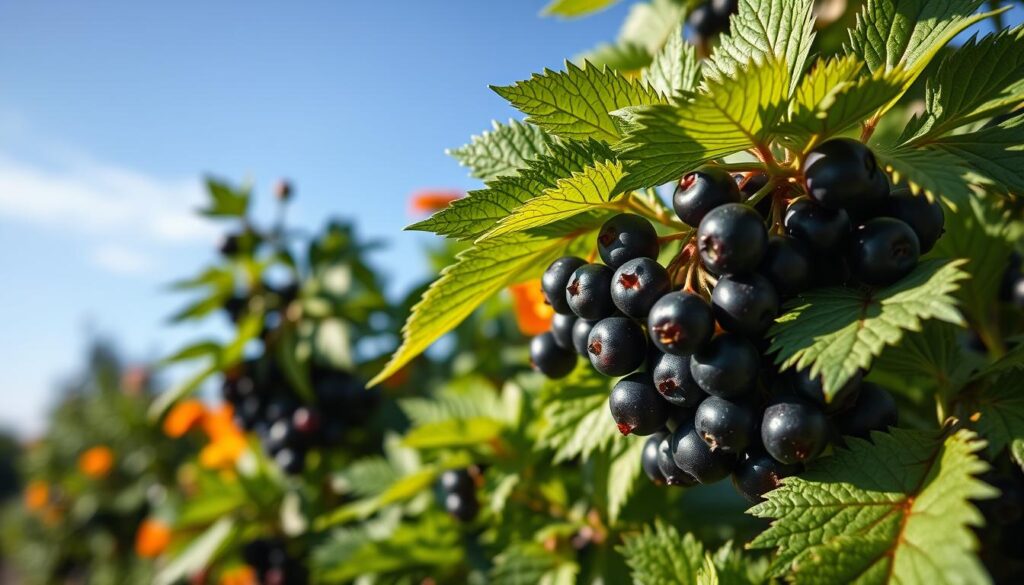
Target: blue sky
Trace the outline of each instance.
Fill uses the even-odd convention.
[[[430,236],[400,231],[408,222],[407,197],[420,187],[469,188],[475,183],[442,152],[514,113],[486,85],[522,79],[615,35],[629,3],[591,18],[568,22],[538,17],[543,1],[357,2],[5,2],[0,5],[0,275],[0,302],[5,316],[0,321],[0,424],[30,434],[38,430],[55,382],[75,368],[91,331],[111,336],[133,359],[155,359],[203,331],[197,328],[168,326],[164,318],[183,301],[160,287],[210,261],[217,230],[190,214],[201,195],[199,179],[206,172],[236,180],[250,179],[264,197],[278,176],[294,177],[297,188],[294,222],[314,228],[330,215],[356,218],[364,234],[387,238],[389,247],[375,257],[397,292],[426,273],[418,249]]]

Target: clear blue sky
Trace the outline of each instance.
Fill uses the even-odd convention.
[[[400,232],[408,222],[407,196],[422,187],[469,188],[474,182],[442,151],[514,113],[486,85],[514,81],[615,36],[629,3],[588,19],[566,22],[538,17],[543,1],[456,1],[352,2],[5,2],[0,5],[0,271],[2,275],[0,331],[0,424],[30,433],[38,428],[54,383],[77,365],[89,330],[108,334],[133,358],[157,358],[201,330],[169,327],[164,318],[184,300],[160,289],[167,281],[190,273],[212,258],[213,230],[188,216],[199,195],[198,178],[207,171],[232,179],[250,179],[265,196],[278,176],[294,177],[298,191],[294,220],[312,228],[332,214],[356,218],[365,235],[385,237],[391,245],[375,259],[391,275],[393,292],[425,274],[418,247],[430,236]]]

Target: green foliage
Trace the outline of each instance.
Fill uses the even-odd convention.
[[[544,132],[536,126],[511,120],[506,125],[493,121],[493,129],[472,138],[470,143],[459,148],[449,150],[448,153],[462,165],[468,167],[472,176],[484,181],[490,181],[502,176],[517,174],[517,170],[526,166],[528,162],[538,158],[544,154],[549,141]]]
[[[664,96],[669,97],[677,94],[694,92],[700,79],[700,67],[694,46],[684,41],[682,35],[682,28],[673,31],[668,40],[658,53],[654,56],[650,66],[643,71],[643,81]]]
[[[554,0],[544,8],[543,12],[547,15],[552,15],[570,18],[582,16],[604,9],[616,3],[619,0]]]

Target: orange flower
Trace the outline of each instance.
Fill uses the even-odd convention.
[[[414,193],[410,200],[410,209],[413,214],[432,213],[440,210],[446,207],[454,201],[463,197],[463,192],[451,190],[446,191],[438,190],[423,190]]]
[[[220,408],[208,411],[201,421],[204,430],[210,439],[210,443],[201,450],[199,456],[200,465],[209,469],[223,469],[233,467],[238,458],[244,453],[248,446],[244,433],[235,424],[233,418],[233,408],[228,404],[224,404]]]
[[[509,288],[512,295],[516,319],[518,327],[523,334],[528,336],[539,335],[549,329],[554,311],[546,302],[542,293],[540,280],[537,279],[514,285]]]
[[[224,571],[221,575],[219,581],[219,585],[257,585],[255,573],[251,567],[243,565],[235,568]]]
[[[32,511],[36,511],[41,509],[49,503],[50,497],[50,492],[49,485],[45,482],[37,480],[31,482],[26,486],[24,496],[24,504],[27,509]]]
[[[163,425],[163,431],[169,437],[174,438],[178,438],[183,436],[190,431],[198,427],[202,421],[205,414],[206,410],[202,402],[193,399],[182,401],[175,405],[165,418]]]
[[[93,478],[101,478],[106,476],[112,468],[114,463],[114,454],[107,446],[100,445],[91,448],[86,451],[79,457],[78,464],[79,470],[86,475]]]
[[[136,534],[135,549],[137,555],[144,558],[151,558],[159,556],[166,549],[170,542],[172,533],[170,527],[166,524],[158,520],[151,518],[146,518],[139,526]]]

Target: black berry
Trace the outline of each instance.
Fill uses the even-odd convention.
[[[741,201],[740,190],[732,176],[728,173],[716,167],[705,167],[687,174],[679,183],[673,196],[673,207],[678,217],[687,224],[693,227],[697,227],[708,212],[715,208],[728,203],[737,203]]]
[[[699,436],[692,422],[680,426],[673,434],[671,438],[671,447],[673,460],[678,467],[702,484],[708,484],[716,482],[728,476],[731,472],[736,460],[734,456],[720,450],[712,451],[708,444]]]
[[[285,473],[289,475],[294,475],[301,474],[305,467],[305,453],[302,449],[296,448],[289,447],[278,450],[274,456],[274,460],[277,466]]]
[[[713,10],[710,3],[706,3],[697,6],[690,12],[687,21],[692,30],[700,37],[706,38],[717,35],[727,30],[729,26],[728,15],[723,16]]]
[[[741,458],[734,469],[732,479],[737,491],[752,503],[764,502],[764,494],[779,487],[782,479],[797,474],[800,469],[800,465],[789,465],[778,462],[768,454],[758,451],[753,453],[747,453]]]
[[[772,284],[764,277],[755,273],[744,275],[727,275],[720,278],[712,293],[711,302],[714,317],[725,330],[756,338],[765,333],[774,321],[779,311],[779,297]]]
[[[572,256],[567,256],[558,259],[551,263],[542,276],[542,292],[547,302],[557,313],[566,314],[573,313],[567,301],[565,291],[573,274],[577,269],[586,264],[585,260]]]
[[[690,370],[690,356],[667,354],[661,354],[656,362],[652,371],[652,377],[655,387],[665,400],[674,405],[690,408],[696,407],[706,396],[693,379]]]
[[[558,346],[567,350],[574,350],[573,341],[573,331],[575,324],[578,319],[575,315],[569,315],[557,313],[552,317],[550,330]]]
[[[592,321],[578,318],[573,325],[572,336],[572,342],[574,350],[580,355],[585,357],[589,357],[588,349],[589,337],[590,332],[597,321]]]
[[[909,225],[899,220],[886,217],[881,217],[869,221],[854,232],[849,248],[848,259],[852,275],[860,281],[873,286],[885,286],[893,284],[911,272],[917,264],[920,254],[920,249],[917,237]]]
[[[598,264],[587,264],[580,267],[573,272],[564,290],[564,294],[568,305],[573,313],[584,319],[597,320],[611,315],[615,309],[611,294],[611,287],[614,271],[607,266]]]
[[[670,279],[666,269],[655,260],[644,257],[626,261],[614,272],[611,288],[611,295],[615,306],[625,314],[634,318],[646,318],[652,306],[657,301],[669,291],[671,287]]]
[[[863,376],[860,371],[852,377],[835,393],[830,401],[826,401],[822,380],[820,376],[810,377],[810,368],[794,373],[792,377],[794,390],[798,396],[814,404],[829,414],[843,409],[853,404],[861,387]]]
[[[806,246],[800,241],[788,236],[770,236],[766,253],[759,268],[759,272],[770,281],[781,298],[788,298],[800,293],[811,287],[813,258]]]
[[[635,214],[624,213],[612,217],[603,224],[598,234],[598,249],[600,256],[605,264],[614,270],[629,260],[642,257],[656,259],[660,248],[657,238],[657,234],[652,224],[647,219]]]
[[[715,275],[742,273],[754,270],[761,261],[767,248],[768,235],[763,220],[757,212],[744,204],[730,203],[716,208],[709,212],[700,223],[697,232],[697,245],[704,266]]]
[[[825,447],[828,441],[830,431],[827,419],[821,410],[807,403],[793,399],[783,399],[765,408],[761,426],[761,438],[766,451],[776,460],[785,464],[795,464],[809,461],[818,455]]]
[[[787,234],[805,244],[813,254],[825,256],[843,250],[852,228],[849,216],[845,210],[825,208],[808,199],[798,199],[788,206],[784,220],[784,226]]]
[[[645,441],[641,457],[641,465],[643,470],[650,480],[656,485],[664,485],[667,480],[658,465],[658,450],[661,443],[669,434],[665,432],[658,432],[649,436]]]
[[[911,227],[918,239],[920,247],[920,253],[925,254],[933,248],[943,233],[945,216],[941,203],[937,200],[929,202],[925,196],[915,196],[907,192],[902,192],[887,199],[881,210],[881,215],[901,220]]]
[[[841,435],[846,435],[869,439],[870,431],[885,431],[888,427],[895,426],[898,422],[898,412],[896,404],[891,394],[876,384],[868,382],[864,382],[853,406],[845,411],[838,413],[835,417]]]
[[[609,376],[622,376],[634,371],[643,364],[647,356],[646,336],[641,326],[629,319],[622,317],[611,317],[602,320],[595,324],[588,337],[587,351],[591,362],[598,371]]]
[[[669,405],[655,390],[650,374],[637,372],[618,381],[613,388],[609,398],[609,408],[620,432],[624,435],[649,435],[661,429],[667,420]]]
[[[820,204],[831,209],[844,209],[856,211],[872,207],[888,194],[888,182],[878,165],[874,155],[869,148],[859,141],[847,138],[837,138],[825,142],[813,149],[806,157],[803,168],[808,193]]]
[[[292,414],[292,424],[296,432],[303,437],[311,437],[320,431],[321,425],[321,419],[319,413],[309,407],[304,406],[296,408]]]
[[[730,401],[716,396],[712,396],[700,403],[695,413],[694,424],[697,432],[713,451],[718,450],[730,453],[742,453],[751,442],[754,436],[759,410],[755,411],[752,405],[742,401]]]
[[[474,493],[465,495],[458,493],[448,493],[444,499],[446,511],[453,517],[462,522],[470,522],[476,517],[480,509],[478,501]]]
[[[647,320],[649,335],[655,345],[663,352],[679,355],[691,354],[709,341],[714,330],[714,324],[711,310],[707,302],[700,296],[684,292],[671,292],[661,297],[651,308]]]
[[[703,349],[695,353],[690,359],[690,366],[692,377],[699,387],[706,393],[728,399],[739,398],[752,390],[761,364],[760,355],[756,347],[744,337],[733,333],[724,333],[717,336]]]
[[[551,379],[557,379],[567,376],[574,368],[578,358],[574,351],[565,349],[559,346],[552,333],[548,332],[532,338],[530,346],[531,367]]]
[[[457,493],[463,495],[470,495],[475,493],[476,486],[474,481],[467,469],[450,469],[441,474],[440,481],[442,489],[447,493]]]
[[[672,435],[666,435],[658,445],[657,461],[658,467],[665,479],[665,483],[670,486],[687,487],[692,486],[697,484],[697,480],[692,476],[678,467],[675,462],[673,455],[673,450]]]

